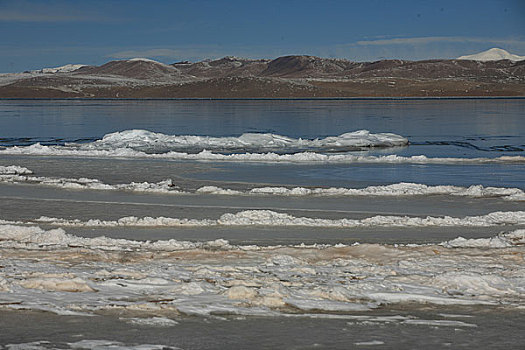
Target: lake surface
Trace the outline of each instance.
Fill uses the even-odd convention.
[[[2,322],[12,325],[8,335],[0,335],[0,345],[19,344],[23,348],[110,348],[114,346],[157,348],[165,346],[187,349],[224,348],[324,348],[467,347],[520,348],[525,341],[522,334],[525,285],[525,99],[412,100],[0,100],[0,301]],[[114,328],[112,333],[100,328],[96,321]],[[260,337],[257,329],[276,338]],[[79,324],[84,331],[72,331]],[[23,325],[25,318],[36,321]]]
[[[71,141],[79,139],[93,140],[112,132],[130,129],[142,129],[174,135],[234,136],[249,132],[281,134],[292,137],[314,138],[338,135],[346,132],[365,129],[374,133],[391,132],[408,137],[412,144],[426,146],[417,148],[413,153],[424,154],[446,154],[454,156],[476,151],[497,154],[503,152],[511,154],[522,151],[525,143],[525,126],[522,119],[525,112],[524,100],[519,99],[504,100],[381,100],[329,101],[324,100],[216,101],[155,101],[133,100],[129,101],[45,100],[5,100],[0,103],[0,116],[1,136],[4,143],[10,138],[16,138],[11,144],[22,143],[22,139]]]

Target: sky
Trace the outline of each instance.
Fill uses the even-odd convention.
[[[438,1],[320,0],[316,1],[304,0],[231,0],[227,1],[213,0],[147,0],[94,0],[86,1],[0,0],[0,72],[14,72],[72,64],[99,65],[111,60],[144,57],[167,63],[187,60],[194,61],[232,56],[251,58],[275,58],[280,56],[297,54],[349,59],[355,61],[373,61],[388,58],[416,60],[434,58],[453,58],[498,47],[519,55],[525,55],[525,0],[446,0]]]

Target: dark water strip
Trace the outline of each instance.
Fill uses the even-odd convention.
[[[233,316],[185,317],[174,315],[163,315],[174,319],[179,323],[169,327],[155,327],[125,323],[125,318],[133,315],[102,315],[93,317],[71,316],[59,316],[51,313],[28,311],[0,311],[0,345],[27,343],[37,341],[48,341],[42,348],[72,348],[69,344],[85,340],[104,340],[121,342],[125,346],[134,346],[142,344],[164,345],[166,349],[178,348],[183,349],[357,349],[365,348],[382,349],[522,349],[525,342],[525,312],[521,310],[505,310],[494,307],[443,307],[427,306],[418,309],[408,306],[395,308],[385,308],[365,314],[371,316],[401,316],[421,320],[453,320],[475,325],[474,327],[453,327],[395,322],[357,322],[350,319],[311,318],[303,317],[237,317]]]

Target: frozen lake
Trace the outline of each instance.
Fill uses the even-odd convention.
[[[37,348],[103,346],[94,340],[116,340],[129,347],[144,344],[185,348],[280,346],[370,347],[477,346],[491,340],[490,334],[507,335],[497,343],[522,344],[525,261],[525,100],[521,99],[469,100],[386,100],[172,101],[0,100],[0,304],[3,323],[20,324],[25,317],[35,321],[26,334],[15,327],[0,339],[0,345],[15,344]],[[268,334],[276,332],[276,324],[300,338],[298,329],[320,329],[325,336],[304,337],[302,343],[290,343],[289,337],[278,333],[275,339],[253,340],[252,326]],[[74,337],[67,331],[75,323],[85,330]],[[199,327],[214,335],[197,341]],[[97,319],[113,329],[111,334],[97,327]],[[59,326],[55,329],[41,326],[48,321]],[[431,344],[421,335],[433,333]],[[162,335],[166,333],[181,335],[178,339]],[[467,341],[465,334],[478,334]],[[132,332],[144,334],[139,340]]]

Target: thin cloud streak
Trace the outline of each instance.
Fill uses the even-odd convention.
[[[84,21],[82,22],[91,21],[100,21],[100,18],[92,18],[84,16],[67,15],[53,14],[31,13],[4,11],[0,12],[0,21],[3,22],[69,22]]]
[[[250,59],[271,59],[288,55],[309,55],[334,58],[342,58],[359,62],[389,59],[421,60],[426,59],[446,59],[455,58],[463,55],[474,54],[498,46],[514,54],[525,56],[525,41],[516,39],[495,39],[456,37],[433,37],[432,41],[425,40],[421,38],[396,38],[396,43],[401,39],[411,39],[411,44],[405,40],[404,44],[360,45],[355,42],[345,44],[287,47],[264,45],[241,46],[235,45],[214,45],[156,46],[123,46],[119,47],[111,46],[94,46],[18,47],[10,45],[0,45],[0,50],[4,63],[0,65],[0,72],[14,72],[79,63],[94,65],[103,64],[112,59],[128,59],[138,57],[150,58],[165,63],[171,63],[179,61],[190,61],[194,62],[209,59],[213,60],[227,56],[235,56]],[[390,43],[392,39],[381,39],[381,41]],[[445,38],[449,41],[440,41],[435,38]],[[470,39],[467,41],[459,41],[459,38]],[[39,57],[36,61],[32,57]],[[375,42],[380,40],[369,40]]]
[[[500,39],[490,38],[468,37],[460,37],[462,36],[454,37],[436,36],[434,37],[423,37],[401,38],[384,39],[374,40],[366,40],[358,41],[354,44],[364,46],[376,46],[399,45],[422,45],[434,43],[460,43],[464,42],[477,43],[487,43],[505,45],[525,45],[525,41],[514,39]]]
[[[172,48],[139,48],[110,53],[105,57],[116,59],[126,59],[139,57],[150,58],[158,58],[184,60],[188,60],[193,61],[197,60],[221,58],[227,56],[236,56],[250,59],[273,58],[289,54],[294,54],[288,49],[284,49],[277,47],[256,46],[252,47],[245,46],[241,48],[236,46],[232,47],[224,47],[212,45],[203,45],[201,46],[180,47]],[[299,48],[296,52],[302,52]]]
[[[4,2],[0,0],[0,22],[15,23],[63,23],[74,24],[78,22],[84,23],[89,22],[97,23],[102,22],[122,22],[123,18],[108,11],[104,6],[94,6],[85,2],[76,2],[60,0],[44,1],[31,1],[21,0]]]
[[[116,52],[106,56],[110,58],[123,59],[139,57],[158,57],[175,58],[185,54],[185,50],[163,49],[149,49],[145,50],[131,50]]]
[[[525,41],[514,39],[505,39],[461,37],[420,37],[418,38],[400,38],[353,42],[353,43],[311,47],[307,46],[292,48],[286,48],[266,46],[246,46],[240,47],[234,46],[224,47],[212,45],[154,48],[136,48],[110,53],[106,57],[116,59],[126,59],[140,57],[169,60],[187,60],[191,61],[221,58],[225,56],[236,56],[250,59],[273,58],[288,55],[310,55],[335,58],[344,58],[356,61],[372,61],[389,58],[395,58],[412,60],[440,58],[446,59],[479,52],[494,46],[498,46],[520,55],[525,48]],[[373,44],[368,45],[362,44],[372,42]]]

